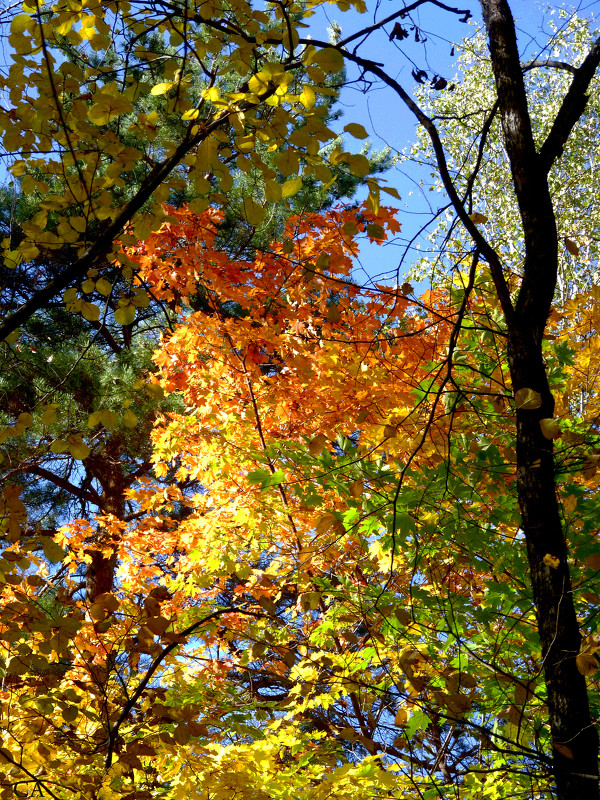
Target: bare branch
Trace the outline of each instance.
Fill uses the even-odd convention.
[[[504,277],[500,257],[472,221],[457,191],[449,171],[443,146],[436,126],[398,82],[375,62],[361,57],[338,46],[345,59],[353,62],[375,75],[396,93],[425,129],[430,137],[435,154],[441,179],[453,207],[472,239],[478,251],[488,262],[504,315],[507,319],[512,319],[514,310],[509,290]],[[331,48],[331,44],[313,39],[303,39],[301,43]]]
[[[181,161],[185,155],[202,142],[208,135],[221,126],[230,115],[230,111],[224,111],[211,122],[202,126],[201,132],[193,136],[188,134],[172,154],[157,165],[149,174],[134,197],[129,201],[89,248],[57,277],[40,290],[18,309],[0,324],[0,342],[21,325],[55,296],[72,282],[82,278],[99,260],[104,259],[111,249],[114,241],[122,232],[125,226],[143,206],[165,179]]]
[[[550,68],[566,70],[574,74],[577,74],[577,68],[567,62],[549,59],[547,60],[536,60],[520,65],[523,72],[529,71],[536,68]]]
[[[102,507],[102,499],[92,488],[86,491],[76,486],[66,479],[38,465],[25,466],[21,471],[27,473],[38,476],[50,482],[81,500]]]
[[[111,765],[114,749],[114,745],[120,727],[126,719],[147,686],[156,671],[167,655],[180,645],[184,639],[193,633],[203,625],[226,614],[236,613],[256,618],[263,615],[251,611],[232,607],[228,607],[214,612],[193,623],[177,634],[178,640],[170,643],[155,657],[142,679],[124,707],[121,713],[110,730],[109,735],[109,742],[105,765],[107,770]]]
[[[600,63],[600,36],[594,43],[589,53],[579,68],[575,70],[572,82],[554,121],[552,128],[540,150],[540,158],[542,167],[547,173],[556,159],[561,156],[565,144],[573,128],[581,116],[589,99],[586,93]]]

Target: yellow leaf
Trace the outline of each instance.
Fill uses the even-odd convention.
[[[115,412],[109,409],[105,409],[100,412],[100,421],[107,429],[111,430],[115,429],[118,425],[120,421],[119,415]]]
[[[584,565],[586,568],[591,569],[595,571],[600,571],[600,553],[593,553],[585,560]]]
[[[354,498],[359,498],[363,493],[364,487],[364,483],[362,479],[357,479],[351,483],[349,487],[350,495]]]
[[[132,324],[135,318],[135,306],[131,305],[127,305],[119,308],[115,311],[114,318],[117,323],[125,326],[126,325]]]
[[[4,261],[7,268],[12,269],[16,268],[20,264],[22,260],[22,254],[17,250],[9,250],[4,253]]]
[[[265,71],[260,71],[250,78],[248,85],[250,92],[254,94],[259,95],[266,93],[269,88],[270,77]]]
[[[89,415],[87,424],[89,428],[93,428],[101,422],[101,416],[102,412],[98,410]]]
[[[57,439],[52,442],[49,448],[50,452],[58,454],[66,453],[69,448],[69,443],[63,440]]]
[[[368,133],[363,126],[357,123],[349,123],[344,127],[344,131],[348,132],[352,137],[359,139],[364,139],[368,137]]]
[[[96,283],[96,290],[105,297],[109,296],[112,290],[112,286],[105,278],[100,278]]]
[[[327,513],[320,518],[317,523],[315,527],[317,534],[322,534],[326,532],[331,528],[332,528],[337,521],[337,518],[332,513]]]
[[[360,411],[356,418],[356,423],[359,424],[365,421],[369,415],[369,409],[364,408]]]
[[[331,303],[328,309],[326,317],[327,321],[334,324],[341,320],[341,314],[337,303]]]
[[[103,608],[112,613],[118,610],[120,604],[118,599],[115,595],[110,592],[107,592],[97,595],[94,601],[96,604],[100,604]]]
[[[91,619],[97,622],[101,622],[105,619],[107,615],[106,610],[102,604],[93,603],[90,608],[89,612]]]
[[[281,188],[281,195],[283,199],[293,196],[299,192],[302,187],[302,176],[297,177],[284,182]]]
[[[266,180],[264,189],[265,197],[267,201],[277,203],[282,199],[282,187],[277,181],[273,180]]]
[[[162,95],[166,94],[170,89],[173,85],[173,82],[164,82],[156,85],[151,89],[151,94],[155,96]]]
[[[245,153],[250,152],[254,149],[256,141],[254,134],[248,134],[248,135],[236,137],[235,142],[236,149],[240,152]]]
[[[195,214],[199,214],[206,210],[210,204],[209,198],[193,198],[189,204],[190,211]]]
[[[298,172],[299,164],[299,155],[293,150],[289,148],[276,155],[274,160],[279,171],[285,176],[289,176]]]
[[[299,96],[299,100],[304,106],[308,111],[314,107],[316,100],[316,95],[314,89],[309,85],[305,85],[302,90]]]
[[[20,334],[20,333],[19,329],[17,329],[13,331],[3,340],[8,344],[13,344],[18,341]]]
[[[144,621],[144,626],[150,630],[153,634],[158,635],[162,635],[166,631],[170,624],[169,620],[161,616],[156,617],[151,617],[145,620]]]
[[[391,187],[380,186],[380,189],[384,192],[394,197],[399,200],[401,200],[401,197],[398,192],[395,188]]]
[[[58,404],[49,404],[43,407],[43,412],[40,420],[43,425],[50,425],[56,422],[57,416],[57,412]]]
[[[147,293],[143,289],[139,289],[135,291],[134,295],[131,299],[131,303],[137,308],[145,308],[149,307],[150,303],[150,299]]]
[[[385,233],[384,229],[380,224],[371,223],[366,225],[366,231],[370,238],[377,240],[381,240],[385,237]]]
[[[44,536],[42,544],[44,555],[48,560],[54,563],[62,561],[65,558],[66,554],[65,550],[52,539]]]
[[[515,403],[517,408],[525,410],[531,410],[539,408],[541,405],[541,395],[536,391],[529,388],[520,388],[515,394]]]
[[[81,308],[81,313],[84,318],[89,321],[95,321],[99,320],[100,311],[97,305],[87,302],[83,302]]]
[[[304,611],[313,610],[319,607],[321,596],[320,592],[306,592],[299,595],[297,603],[300,610]]]
[[[251,197],[246,197],[243,202],[243,212],[245,220],[253,227],[258,227],[262,222],[265,216],[266,209],[264,208]]]
[[[88,457],[91,451],[90,447],[85,443],[81,441],[75,441],[77,442],[70,443],[68,447],[69,451],[73,457],[78,460],[83,460]]]
[[[560,559],[548,553],[543,557],[543,562],[548,566],[554,569],[558,568],[560,564]]]
[[[314,437],[310,442],[308,446],[309,451],[314,457],[320,456],[327,443],[327,437],[321,433]]]
[[[394,724],[398,727],[403,727],[407,725],[410,717],[410,713],[408,709],[404,708],[400,708],[397,713],[395,717]]]
[[[450,694],[445,697],[445,702],[450,711],[454,714],[459,715],[470,709],[472,702],[468,696],[460,693],[456,693],[454,694]]]
[[[542,433],[545,438],[550,440],[559,438],[561,434],[561,429],[558,420],[551,418],[545,418],[540,421],[540,425]]]
[[[363,155],[347,155],[346,160],[349,166],[349,168],[352,174],[358,177],[365,177],[371,170],[368,159]]]
[[[131,101],[126,97],[114,93],[105,88],[103,92],[97,94],[95,97],[96,101],[88,111],[87,115],[89,120],[94,124],[98,126],[105,125],[113,119],[117,117],[130,112],[133,108]]]
[[[77,717],[79,713],[79,709],[75,705],[71,705],[61,710],[61,715],[64,721],[67,723],[73,722]]]
[[[313,60],[325,73],[336,73],[343,69],[344,65],[344,61],[343,57],[339,51],[333,48],[324,48],[316,53]]]
[[[165,396],[165,392],[163,388],[160,384],[154,383],[148,383],[144,385],[145,392],[153,399],[156,400],[161,400]]]
[[[19,14],[13,18],[10,28],[12,34],[22,34],[31,31],[35,26],[35,19],[28,14]]]
[[[570,495],[563,499],[563,508],[565,513],[569,514],[575,511],[577,504],[577,497],[574,495]]]
[[[25,427],[30,427],[33,423],[33,419],[32,415],[28,412],[23,412],[18,415],[17,419],[20,424]]]
[[[132,429],[136,427],[138,423],[138,418],[136,414],[129,409],[127,409],[124,414],[123,418],[123,422],[126,427]]]
[[[267,645],[261,642],[257,642],[253,644],[253,645],[250,651],[250,656],[252,661],[257,660],[263,656],[267,650]]]

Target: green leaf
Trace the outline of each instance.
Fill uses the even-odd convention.
[[[273,473],[265,468],[248,472],[248,482],[252,485],[260,485],[262,490],[285,482],[285,475],[280,469]]]

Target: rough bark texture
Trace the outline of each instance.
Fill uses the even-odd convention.
[[[521,286],[513,315],[507,316],[509,364],[514,391],[527,387],[540,393],[542,401],[539,409],[517,411],[517,485],[541,646],[554,751],[553,756],[557,795],[560,800],[588,800],[599,796],[598,773],[598,735],[591,719],[585,679],[575,666],[581,638],[575,611],[568,562],[568,550],[557,502],[552,443],[542,435],[540,420],[553,416],[554,402],[548,383],[542,352],[542,337],[555,291],[558,265],[557,232],[553,206],[548,187],[547,172],[585,106],[585,91],[597,67],[595,47],[581,69],[576,71],[572,84],[579,85],[579,98],[570,93],[559,116],[565,123],[553,128],[539,155],[535,150],[512,17],[507,0],[481,0],[500,105],[505,143],[520,211],[526,252]],[[556,569],[543,562],[547,553],[561,561]]]
[[[102,488],[102,513],[113,515],[121,521],[125,514],[125,491],[127,484],[121,460],[121,444],[117,434],[109,439],[99,455],[90,455],[86,461],[86,467],[91,475],[98,480]],[[87,549],[92,561],[88,565],[86,575],[86,597],[92,604],[98,595],[112,591],[117,558],[114,544],[102,529],[98,529],[97,540]]]

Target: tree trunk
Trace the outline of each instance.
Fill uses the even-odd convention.
[[[517,483],[523,530],[526,538],[529,567],[541,647],[553,748],[554,770],[557,788],[557,797],[561,800],[589,800],[598,796],[598,736],[590,715],[585,677],[578,672],[576,661],[581,639],[573,601],[573,596],[568,564],[568,549],[560,517],[554,471],[552,442],[542,435],[540,419],[552,416],[553,400],[548,386],[540,345],[518,331],[510,331],[509,336],[509,351],[513,386],[533,388],[542,394],[542,406],[534,410],[517,409]],[[550,559],[543,561],[547,554],[560,560],[555,568]]]
[[[86,467],[92,476],[97,479],[102,488],[102,509],[105,514],[110,514],[121,520],[125,512],[125,492],[127,481],[124,475],[121,460],[121,444],[117,434],[109,438],[99,455],[90,455],[86,461]],[[92,559],[88,565],[86,575],[86,597],[92,604],[97,596],[112,591],[117,560],[116,547],[109,534],[99,527],[96,543],[90,545],[88,552]]]
[[[539,634],[553,747],[553,762],[558,800],[588,800],[599,797],[598,768],[598,735],[591,718],[585,679],[577,669],[576,660],[581,640],[568,564],[568,548],[560,516],[555,478],[552,440],[545,439],[539,421],[553,416],[554,404],[543,359],[542,340],[556,289],[558,269],[558,235],[548,180],[549,171],[585,107],[587,87],[598,65],[597,42],[576,74],[551,131],[539,152],[535,146],[512,15],[507,0],[481,0],[501,114],[505,145],[522,222],[525,257],[516,305],[504,302],[508,336],[508,354],[513,391],[527,387],[541,393],[541,405],[534,409],[517,408],[517,486]],[[504,277],[496,273],[495,280],[499,296],[507,289]]]

